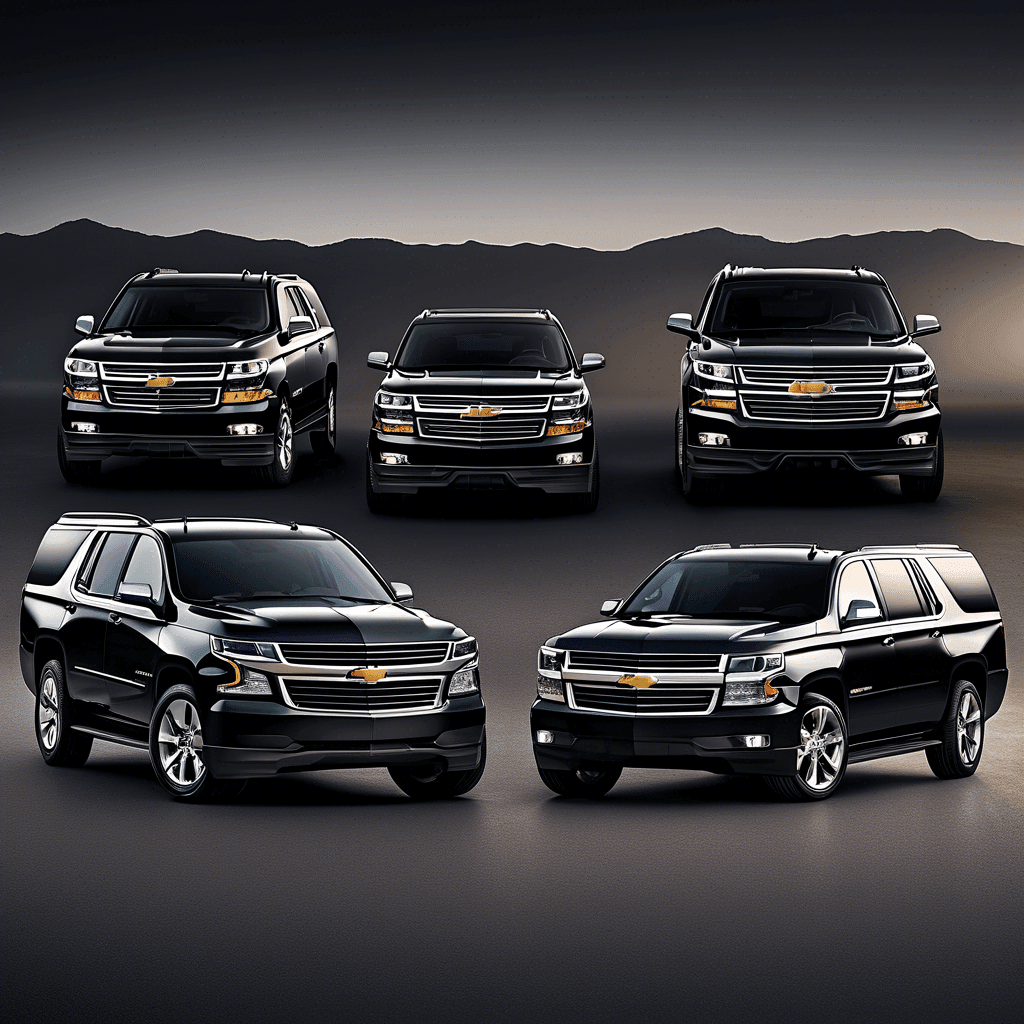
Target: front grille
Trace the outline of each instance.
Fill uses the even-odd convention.
[[[283,659],[289,664],[313,666],[370,667],[398,667],[437,664],[448,660],[449,643],[444,641],[385,644],[342,643],[279,643]]]
[[[740,391],[741,410],[748,418],[770,421],[818,423],[860,421],[880,419],[885,413],[888,402],[888,392],[815,395]]]
[[[639,689],[625,685],[575,681],[569,683],[573,704],[580,709],[631,715],[658,716],[697,715],[708,714],[714,705],[718,687],[696,687],[681,683],[660,682],[646,689]]]
[[[500,415],[489,419],[431,418],[420,416],[418,420],[419,432],[422,437],[478,442],[538,439],[544,436],[546,425],[545,418]]]
[[[439,705],[443,677],[383,680],[373,685],[341,677],[288,677],[280,679],[291,703],[302,710],[342,712],[352,714],[390,714],[432,709]]]
[[[216,387],[184,387],[174,386],[159,388],[126,385],[124,386],[104,385],[107,404],[118,406],[153,410],[160,409],[180,409],[217,406],[220,396],[220,389]]]
[[[739,366],[740,384],[788,388],[794,381],[823,381],[840,389],[849,388],[877,387],[889,384],[892,368],[891,366]]]
[[[508,412],[527,413],[544,412],[548,410],[550,399],[547,395],[533,396],[515,396],[478,398],[467,396],[445,396],[426,395],[414,397],[416,411],[446,413],[453,412],[462,413],[473,407],[483,406]]]
[[[600,671],[627,674],[656,673],[719,672],[721,663],[721,656],[714,654],[653,654],[570,651],[566,670],[571,671]]]
[[[154,377],[172,377],[176,381],[187,380],[191,382],[198,381],[213,381],[225,379],[225,363],[205,363],[152,365],[148,364],[113,362],[102,362],[100,366],[100,377],[106,381],[118,381],[127,383],[144,382]]]

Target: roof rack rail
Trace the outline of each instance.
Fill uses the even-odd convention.
[[[151,526],[153,522],[143,517],[129,513],[113,512],[73,511],[62,514],[58,521],[58,524],[66,525],[88,523],[121,523],[128,525]]]
[[[962,550],[959,545],[946,543],[933,543],[931,544],[901,544],[879,545],[867,545],[853,550],[858,551],[889,551],[910,550],[914,551],[921,550]]]
[[[779,542],[777,543],[765,542],[759,543],[744,543],[739,545],[740,548],[802,548],[822,550],[815,542],[806,543],[802,542]]]
[[[145,275],[146,280],[162,274],[177,274],[178,270],[171,268],[167,268],[155,267]]]
[[[283,525],[279,521],[263,518],[247,517],[190,516],[186,517],[171,517],[154,520],[152,525],[163,523],[180,523],[184,521],[190,524],[201,522],[244,522]]]
[[[277,273],[273,275],[279,279],[288,280],[300,280],[300,276],[298,274],[288,273]]]
[[[864,268],[861,266],[856,264],[852,264],[850,268],[852,272],[856,273],[858,277]]]
[[[532,307],[498,307],[473,307],[429,308],[424,310],[420,315],[424,317],[437,316],[470,316],[484,314],[507,314],[529,316],[542,316],[553,320],[553,316],[549,309]]]
[[[721,273],[722,273],[723,278],[727,278],[731,276],[732,272],[736,269],[731,263],[727,263],[723,268]]]
[[[728,543],[712,543],[710,544],[704,544],[695,546],[691,551],[703,551],[721,549],[729,549],[733,546]]]

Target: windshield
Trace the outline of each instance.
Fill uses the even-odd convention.
[[[803,330],[856,332],[891,338],[903,333],[897,315],[884,289],[879,285],[862,281],[824,280],[805,280],[736,281],[725,284],[718,299],[710,330],[714,334],[735,334]]]
[[[565,372],[571,368],[565,342],[558,328],[551,324],[487,323],[472,323],[418,325],[414,327],[398,355],[396,366],[402,370],[473,370],[506,369]]]
[[[705,619],[731,619],[770,620],[788,624],[812,621],[826,614],[830,563],[826,561],[812,562],[735,560],[717,558],[713,559],[683,559],[666,564],[644,585],[619,614],[623,617],[659,615],[681,616]]]
[[[242,602],[266,598],[291,599],[314,597],[363,602],[390,602],[392,598],[370,570],[340,540],[328,539],[282,538],[181,539],[174,542],[173,550],[179,593],[185,600],[199,602],[225,601]]]
[[[103,331],[126,331],[131,333],[207,331],[214,330],[232,334],[253,334],[266,330],[269,325],[269,309],[265,289],[236,287],[193,287],[136,285],[128,288],[103,323]]]

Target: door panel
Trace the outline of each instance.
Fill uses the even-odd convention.
[[[106,609],[77,603],[75,612],[68,615],[62,631],[66,660],[68,691],[73,699],[106,705],[107,700],[107,688],[102,674],[104,643],[108,613]]]
[[[927,729],[940,721],[945,710],[949,686],[950,661],[937,624],[933,622],[917,628],[896,633],[897,672],[900,681],[897,716],[897,725]]]
[[[164,624],[151,618],[118,612],[110,614],[107,626],[104,663],[111,710],[117,714],[147,725],[152,714],[155,673],[160,656],[159,637]]]
[[[851,742],[882,736],[893,731],[896,727],[897,689],[895,645],[886,645],[883,641],[890,636],[883,624],[875,624],[869,627],[855,628],[845,634],[841,645],[843,653],[842,675],[848,698],[850,719],[848,725]]]

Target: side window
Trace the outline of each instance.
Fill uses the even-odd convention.
[[[310,317],[315,327],[319,327],[318,320],[302,290],[297,287],[289,287],[287,291],[292,302],[298,311],[296,315],[302,315]]]
[[[837,605],[841,624],[845,625],[879,620],[882,616],[875,590],[864,561],[856,561],[847,566],[843,571],[839,584]]]
[[[962,610],[966,612],[989,612],[998,610],[996,599],[985,575],[979,564],[973,556],[948,556],[929,558],[930,562]]]
[[[149,585],[154,600],[158,602],[163,598],[163,566],[157,542],[153,538],[143,535],[139,539],[128,563],[122,582],[127,583]]]
[[[906,565],[899,559],[880,559],[871,561],[879,583],[890,619],[912,618],[923,616],[925,612]]]
[[[305,315],[301,309],[297,307],[292,295],[292,288],[282,288],[279,292],[279,302],[282,327],[286,329],[289,321],[292,316],[301,315]]]
[[[914,560],[908,562],[911,569],[918,591],[929,614],[935,615],[941,613],[941,605],[920,564]]]
[[[694,326],[699,326],[707,309],[717,281],[717,276],[711,283],[707,289],[698,312],[694,321]]]
[[[98,596],[113,597],[127,556],[137,535],[119,532],[107,534],[97,555],[87,573],[87,577],[82,581],[85,588],[89,593]]]
[[[58,582],[71,563],[90,531],[86,529],[66,529],[53,527],[45,535],[37,552],[28,576],[27,583],[50,586]]]
[[[325,308],[323,304],[315,290],[307,284],[303,286],[303,293],[309,302],[315,312],[318,324],[322,327],[330,327],[330,321]]]

